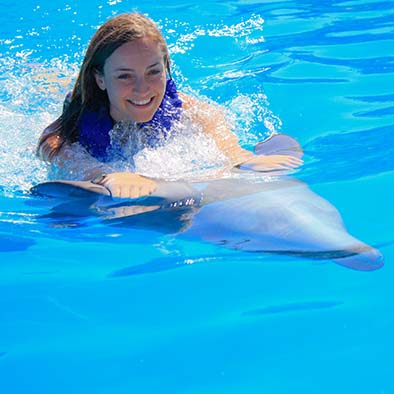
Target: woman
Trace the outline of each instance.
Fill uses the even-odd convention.
[[[284,155],[255,155],[239,146],[236,136],[232,133],[221,112],[209,104],[200,102],[189,96],[177,92],[175,85],[171,78],[169,53],[165,41],[154,22],[138,13],[120,15],[103,24],[93,37],[88,48],[71,96],[66,101],[62,115],[44,130],[38,145],[38,155],[44,160],[52,162],[58,167],[66,167],[75,179],[92,181],[106,187],[113,197],[134,198],[150,194],[158,187],[153,180],[129,171],[117,171],[110,163],[120,158],[118,154],[127,142],[136,152],[143,146],[155,147],[165,144],[177,122],[182,122],[185,113],[193,123],[200,125],[203,132],[214,140],[217,146],[227,158],[231,166],[245,165],[249,170],[264,171],[295,168],[303,162],[296,157]]]

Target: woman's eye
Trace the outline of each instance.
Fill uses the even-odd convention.
[[[127,80],[132,78],[132,76],[128,74],[122,74],[118,76],[118,79]]]
[[[160,74],[161,71],[157,69],[153,70],[150,70],[149,73],[151,75],[156,75]]]

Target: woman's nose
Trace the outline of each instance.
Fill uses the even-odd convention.
[[[134,91],[138,93],[144,93],[148,90],[149,86],[147,82],[144,77],[137,77],[134,86]]]

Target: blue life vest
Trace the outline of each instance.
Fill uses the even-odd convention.
[[[84,146],[91,155],[101,161],[106,161],[109,159],[108,154],[108,149],[111,145],[110,132],[114,126],[114,122],[111,118],[107,109],[103,107],[96,111],[85,110],[82,115],[78,123],[79,136],[78,141],[82,146]],[[141,128],[148,127],[154,130],[158,129],[167,136],[171,128],[173,121],[179,120],[181,114],[182,102],[179,97],[177,91],[176,86],[173,80],[169,79],[167,82],[164,97],[159,107],[150,121],[138,124]],[[155,142],[154,138],[150,138],[147,142],[149,146],[154,146]]]

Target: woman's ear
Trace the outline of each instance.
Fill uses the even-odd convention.
[[[167,77],[170,79],[172,79],[171,71],[170,66],[170,60],[168,55],[164,55],[164,63],[166,71]]]
[[[94,71],[94,75],[96,82],[98,86],[101,90],[105,91],[106,87],[105,85],[104,74],[97,71]]]

